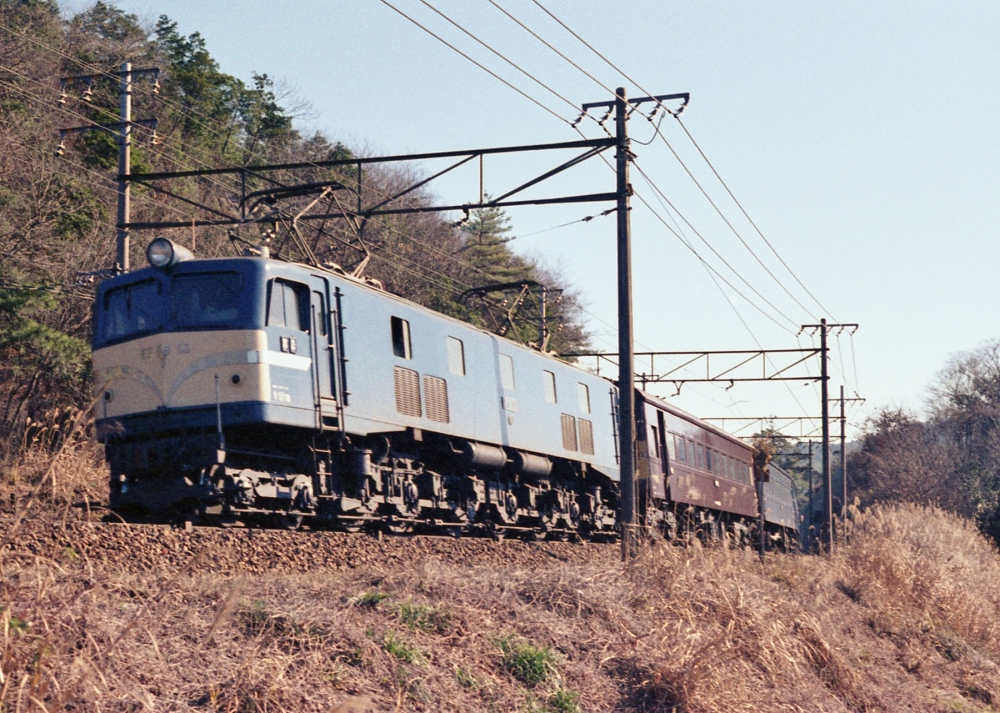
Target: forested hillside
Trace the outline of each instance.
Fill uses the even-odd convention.
[[[118,86],[113,74],[123,62],[162,69],[157,84],[149,76],[134,81],[133,117],[157,117],[158,129],[135,128],[131,171],[139,173],[351,158],[353,149],[322,133],[303,133],[295,123],[309,102],[278,88],[262,67],[249,84],[224,72],[195,28],[180,28],[165,15],[151,28],[142,26],[137,18],[100,1],[79,15],[66,19],[55,2],[44,0],[0,0],[0,285],[0,438],[8,445],[21,434],[26,419],[51,416],[56,408],[85,404],[89,387],[89,318],[93,286],[78,278],[79,273],[109,269],[114,261],[117,136],[99,129],[65,136],[58,157],[59,129],[118,122]],[[379,280],[386,289],[438,310],[491,329],[494,323],[488,304],[457,302],[455,297],[468,288],[499,282],[534,280],[553,288],[566,288],[558,274],[511,250],[509,220],[500,210],[484,210],[463,221],[431,213],[359,221],[332,221],[302,237],[318,260],[357,269],[365,262],[363,276]],[[235,231],[199,227],[166,233],[204,257],[238,254],[238,247],[271,239],[272,253],[299,260],[302,248],[279,230],[268,236],[263,227],[251,226]],[[548,348],[564,351],[585,346],[587,340],[576,295],[567,288],[560,300],[549,305],[553,335]],[[194,215],[184,202],[136,185],[132,194],[132,220],[190,221]],[[233,206],[233,187],[210,175],[171,186],[178,195],[206,205]],[[392,195],[416,176],[416,167],[396,164],[394,169],[366,167],[365,188],[369,195]],[[420,188],[397,200],[396,206],[427,206],[435,197]],[[144,265],[143,251],[151,235],[137,232],[132,243],[132,265]],[[306,180],[349,182],[345,174],[317,168]],[[527,322],[515,326],[514,336],[529,342],[538,329]],[[95,75],[93,83],[71,82],[60,92],[60,76]]]

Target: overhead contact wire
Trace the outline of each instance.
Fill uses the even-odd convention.
[[[771,251],[788,272],[825,314],[832,315],[815,296],[785,261],[748,213],[716,169],[705,153],[689,131],[677,113],[669,112],[674,117],[696,149],[731,198]],[[531,0],[551,18],[613,69],[646,94],[652,96],[650,92],[598,50],[542,4],[539,0]],[[663,107],[662,102],[657,101],[658,106]],[[810,310],[804,308],[808,315]]]
[[[781,256],[741,204],[692,135],[690,133],[683,121],[677,116],[678,123],[721,184],[747,220],[788,272],[824,313],[830,315],[833,319],[833,314],[828,310],[824,306],[815,296],[791,268]]]
[[[534,37],[548,48],[600,86],[611,95],[615,96],[616,92],[598,79],[536,33],[501,6],[494,0],[488,0],[490,3],[523,29]]]
[[[568,124],[571,123],[556,112],[494,72],[441,37],[396,7],[386,0],[379,0],[385,5],[454,51],[516,92],[559,120]]]

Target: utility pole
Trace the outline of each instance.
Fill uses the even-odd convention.
[[[844,385],[840,385],[840,453],[842,484],[842,505],[840,515],[842,519],[846,517],[847,499],[847,478],[846,455],[846,423],[845,400],[845,389]]]
[[[842,522],[846,522],[847,506],[848,502],[846,438],[846,404],[856,402],[864,403],[865,399],[860,397],[850,398],[845,398],[845,387],[841,384],[839,401],[840,407],[840,465],[842,481],[842,506],[840,514]]]
[[[810,439],[809,444],[809,463],[808,474],[809,494],[808,498],[809,518],[809,527],[812,531],[809,535],[807,542],[810,552],[813,544],[814,522],[814,494],[813,471],[814,464],[813,455],[813,446],[814,442]]]
[[[125,62],[120,65],[120,71],[106,75],[77,75],[60,78],[61,88],[60,105],[66,102],[66,86],[80,81],[88,86],[83,100],[90,102],[92,94],[92,82],[104,76],[117,77],[119,85],[119,122],[112,124],[95,124],[60,129],[60,143],[56,153],[61,156],[65,149],[64,140],[67,135],[95,130],[101,130],[118,133],[119,156],[118,161],[116,243],[114,273],[128,272],[130,268],[130,235],[128,225],[130,221],[130,180],[132,127],[138,125],[153,128],[153,145],[157,143],[155,131],[157,124],[157,119],[132,120],[132,92],[133,76],[152,75],[154,82],[152,90],[155,95],[159,90],[159,68],[133,69],[131,63]]]
[[[120,83],[119,87],[120,131],[119,135],[118,192],[115,270],[127,273],[130,269],[130,236],[129,229],[125,227],[130,220],[130,184],[128,177],[130,173],[131,155],[132,76],[132,64],[125,61],[121,66],[119,77]]]
[[[619,355],[619,408],[621,449],[622,551],[623,560],[635,557],[634,528],[636,495],[634,473],[635,439],[634,353],[632,311],[630,209],[631,186],[629,181],[630,143],[627,134],[628,107],[625,88],[617,88],[615,101],[617,194],[618,327]]]
[[[627,127],[629,114],[641,103],[656,102],[664,110],[663,101],[682,99],[685,107],[690,96],[686,93],[628,99],[625,88],[618,87],[614,102],[600,102],[584,104],[582,108],[585,114],[589,109],[600,107],[614,111],[615,118],[616,174],[617,249],[619,373],[618,377],[619,407],[618,411],[620,448],[620,521],[622,529],[622,556],[624,560],[632,559],[637,554],[635,528],[636,483],[635,478],[635,431],[634,354],[631,269],[630,204],[632,190],[629,178],[631,155]]]
[[[802,330],[811,329],[818,330],[820,334],[821,371],[822,429],[822,438],[823,448],[821,456],[824,490],[824,527],[823,536],[826,542],[826,549],[829,554],[833,553],[834,546],[833,529],[834,524],[833,515],[833,498],[832,477],[830,457],[829,400],[828,390],[829,386],[828,361],[828,334],[831,329],[838,329],[842,331],[846,329],[857,330],[858,324],[828,324],[824,317],[818,325],[803,325]]]

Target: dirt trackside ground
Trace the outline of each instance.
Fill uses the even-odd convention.
[[[392,538],[306,533],[182,530],[34,521],[22,523],[0,562],[0,699],[4,711],[334,711],[598,711],[988,711],[1000,700],[1000,559],[968,524],[934,509],[905,506],[855,515],[851,542],[833,557],[773,556],[762,566],[752,553],[655,545],[627,568],[619,564],[615,546]]]

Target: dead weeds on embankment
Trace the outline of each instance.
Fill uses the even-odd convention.
[[[617,548],[580,545],[595,555],[584,562],[561,562],[541,546],[533,563],[503,564],[501,542],[490,566],[431,555],[411,563],[332,572],[316,561],[314,571],[257,576],[210,569],[204,551],[185,566],[143,572],[101,564],[82,544],[35,554],[14,547],[3,554],[0,624],[0,700],[4,710],[199,711],[327,711],[355,696],[358,710],[389,711],[986,711],[1000,701],[1000,628],[1000,559],[970,524],[933,508],[899,505],[854,514],[850,541],[831,558],[773,554],[763,566],[751,552],[651,546],[627,568],[617,562]]]

